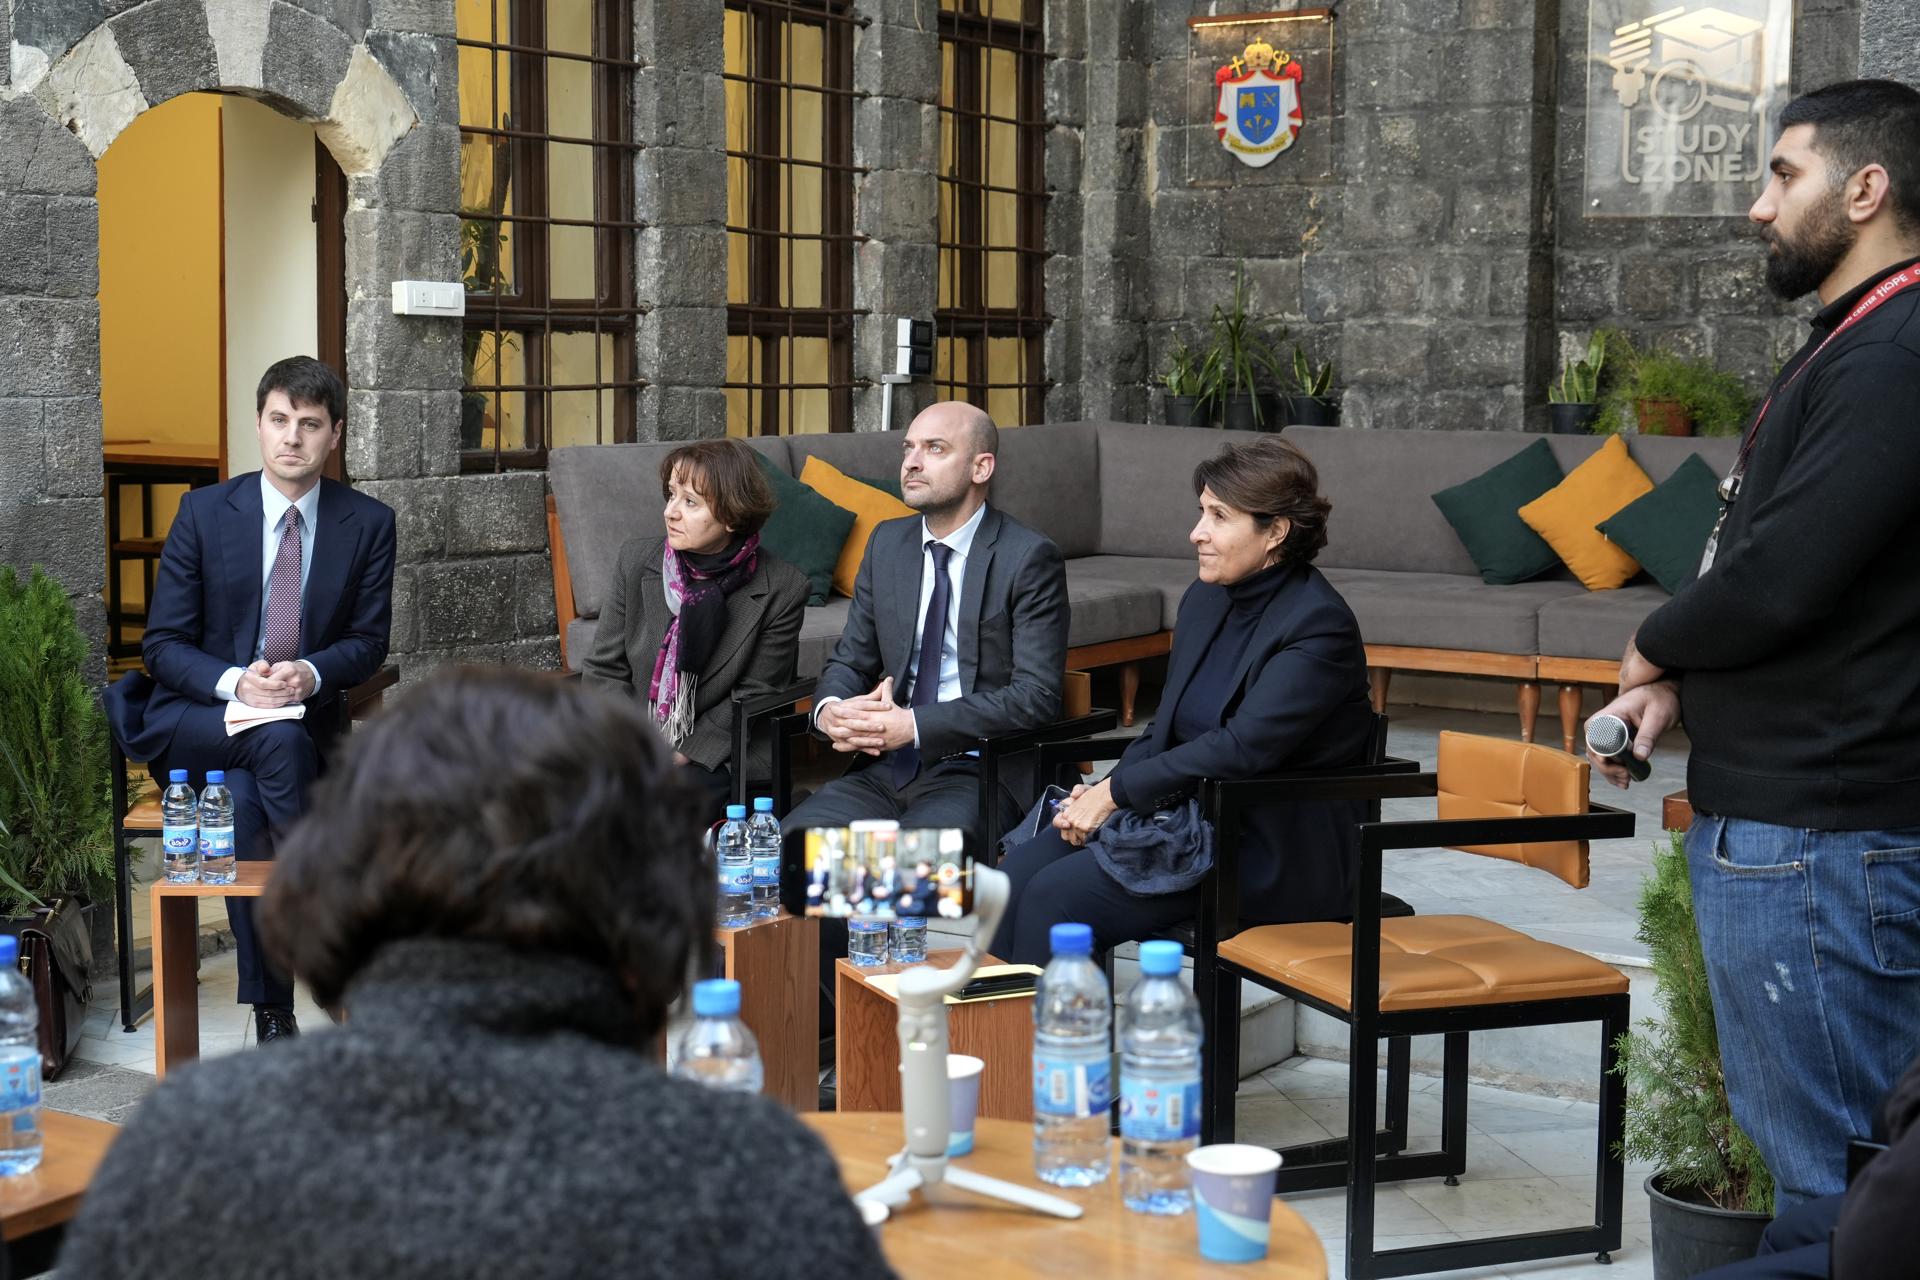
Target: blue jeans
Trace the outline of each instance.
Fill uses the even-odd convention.
[[[1844,1190],[1847,1141],[1871,1134],[1875,1109],[1920,1047],[1920,827],[1888,831],[1815,831],[1700,813],[1686,835],[1690,877],[1714,1006],[1729,1098],[1735,1119],[1756,1143],[1776,1181],[1779,1209]]]

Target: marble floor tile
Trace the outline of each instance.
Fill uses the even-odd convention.
[[[1236,1109],[1235,1122],[1235,1141],[1276,1148],[1327,1140],[1332,1134],[1294,1102],[1276,1093],[1270,1097],[1249,1099],[1243,1095]]]
[[[1384,1186],[1377,1189],[1375,1227],[1377,1234],[1410,1235],[1441,1233],[1456,1229],[1425,1208],[1404,1187]],[[1299,1193],[1285,1197],[1287,1203],[1313,1227],[1324,1243],[1343,1240],[1346,1226],[1346,1193],[1343,1188]]]
[[[1539,1172],[1549,1177],[1575,1177],[1593,1172],[1597,1158],[1598,1134],[1592,1127],[1562,1129],[1537,1129],[1517,1132],[1495,1131],[1489,1135],[1512,1151]]]

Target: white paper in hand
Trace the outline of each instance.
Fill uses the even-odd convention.
[[[224,714],[227,737],[235,736],[258,725],[276,721],[303,719],[306,708],[303,703],[295,703],[277,708],[261,708],[250,706],[236,700],[227,702]]]

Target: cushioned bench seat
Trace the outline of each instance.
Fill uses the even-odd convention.
[[[1196,562],[1192,557],[1177,558],[1112,555],[1097,555],[1068,560],[1067,565],[1070,593],[1078,581],[1094,580],[1125,585],[1146,591],[1155,601],[1154,619],[1147,630],[1171,630],[1174,626],[1180,601],[1196,578]],[[1073,644],[1081,644],[1076,617]],[[1120,635],[1145,634],[1141,631],[1128,631]]]
[[[1630,640],[1646,617],[1671,597],[1657,584],[1642,582],[1614,590],[1588,592],[1544,604],[1539,613],[1539,641],[1541,654],[1570,658],[1584,658],[1618,662]]]
[[[1530,656],[1541,652],[1537,619],[1541,608],[1553,602],[1587,594],[1583,585],[1572,579],[1551,579],[1505,586],[1489,586],[1476,577],[1445,573],[1328,567],[1323,572],[1352,608],[1368,645],[1450,649]]]
[[[1614,994],[1628,991],[1628,978],[1611,966],[1571,949],[1540,941],[1496,923],[1468,916],[1436,915],[1381,920],[1379,1011],[1484,1005]],[[1256,926],[1219,945],[1219,956],[1343,1009],[1351,1006],[1352,927],[1340,923]]]

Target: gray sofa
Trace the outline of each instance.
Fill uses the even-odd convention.
[[[1560,685],[1563,739],[1571,740],[1582,683],[1604,684],[1638,622],[1666,596],[1645,578],[1615,591],[1589,592],[1568,573],[1514,586],[1487,586],[1429,495],[1473,477],[1532,442],[1532,437],[1500,432],[1429,432],[1293,427],[1285,434],[1314,460],[1333,508],[1327,546],[1316,561],[1356,610],[1374,670],[1376,700],[1383,702],[1391,670],[1415,670],[1503,676],[1516,681],[1523,736],[1531,739],[1541,682]],[[1129,665],[1164,648],[1182,595],[1195,576],[1187,535],[1196,513],[1189,479],[1195,464],[1244,433],[1119,423],[1072,423],[1004,430],[991,501],[1052,538],[1066,559],[1071,609],[1070,660],[1075,666]],[[672,443],[559,448],[550,457],[557,597],[567,663],[576,668],[588,650],[603,592],[624,538],[661,531],[657,465]],[[795,476],[812,453],[855,475],[896,467],[900,435],[896,433],[755,438],[749,444]],[[1629,452],[1657,484],[1690,453],[1699,453],[1717,474],[1730,465],[1737,441],[1633,436]],[[808,612],[801,634],[798,675],[817,674],[843,625],[849,601],[838,597]],[[1597,437],[1548,437],[1563,470],[1570,470],[1602,444]]]

